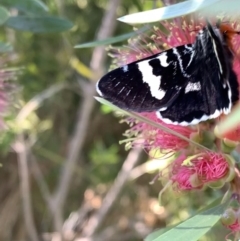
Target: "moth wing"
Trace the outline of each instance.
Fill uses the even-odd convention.
[[[156,115],[165,122],[170,124],[189,125],[197,124],[202,121],[216,118],[222,114],[222,113],[227,114],[230,112],[232,105],[238,101],[238,83],[236,75],[230,63],[228,67],[228,76],[226,82],[225,76],[220,72],[219,63],[213,51],[208,53],[207,57],[202,58],[197,54],[192,61],[186,70],[189,77],[185,86],[181,90],[176,100],[164,110],[159,110]]]
[[[178,97],[182,88],[187,84],[188,79],[184,73],[184,65],[188,64],[192,57],[192,45],[184,45],[160,53],[138,61],[129,64],[111,71],[100,79],[97,85],[97,90],[99,95],[121,108],[138,112],[151,111],[155,111],[166,108],[174,102]]]

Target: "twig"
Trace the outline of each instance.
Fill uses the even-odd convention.
[[[53,85],[48,88],[35,96],[30,100],[26,103],[26,104],[19,112],[17,116],[17,121],[19,122],[25,119],[29,114],[37,109],[41,105],[43,101],[51,97],[65,88],[66,88],[66,85],[64,84],[56,84],[54,85]]]
[[[60,175],[59,183],[54,196],[53,201],[55,209],[55,217],[54,215],[55,228],[59,231],[61,228],[63,223],[62,214],[62,210],[66,200],[68,194],[71,181],[75,166],[79,156],[82,150],[84,142],[87,132],[88,126],[90,122],[90,116],[92,112],[93,108],[95,104],[93,97],[95,93],[95,83],[93,83],[103,71],[103,64],[105,60],[106,56],[105,50],[103,46],[99,46],[94,49],[90,66],[93,72],[96,73],[95,79],[89,85],[88,91],[85,94],[83,102],[80,105],[78,109],[77,123],[76,124],[74,133],[70,142],[69,150],[67,156],[66,161],[63,167],[61,177]],[[109,37],[111,36],[115,28],[116,23],[115,18],[116,10],[121,0],[113,0],[109,2],[109,6],[105,13],[100,29],[97,35],[98,40]]]
[[[73,227],[73,229],[74,231],[79,233],[81,232],[83,228],[83,223],[84,225],[87,219],[87,215],[89,215],[90,211],[94,210],[93,209],[91,205],[89,204],[88,200],[84,200],[84,202],[81,206],[78,211],[78,218]]]
[[[108,192],[103,200],[101,208],[100,208],[96,214],[91,217],[86,227],[83,231],[83,235],[86,236],[92,236],[95,234],[103,220],[104,219],[116,200],[124,185],[128,180],[131,171],[138,161],[141,153],[141,148],[135,148],[130,151],[125,161],[124,162],[122,167],[118,174],[118,175],[115,180],[114,183]]]
[[[134,240],[137,238],[142,239],[153,230],[147,226],[143,221],[139,220],[139,218],[137,214],[136,216],[131,219],[133,220],[128,220],[128,223],[126,229],[130,232],[124,232],[118,224],[113,225],[106,228],[102,231],[96,235],[94,236],[92,240],[96,241],[100,241],[113,240],[113,236],[114,237],[114,241],[121,240],[121,241],[126,240]],[[131,233],[131,238],[126,238],[130,235]]]
[[[96,90],[92,88],[88,91],[90,92],[85,93],[86,95],[78,111],[78,119],[77,124],[75,128],[74,134],[70,142],[70,145],[66,161],[63,167],[62,173],[60,177],[59,184],[53,199],[53,206],[55,209],[55,218],[54,216],[55,224],[55,228],[59,231],[63,225],[62,212],[63,207],[69,190],[71,179],[74,172],[74,169],[79,156],[79,152],[80,152],[84,143],[85,137],[87,133],[87,128],[90,121],[90,115],[92,111],[94,105],[94,101],[93,96]]]
[[[14,148],[18,156],[19,173],[20,181],[21,196],[22,198],[23,212],[25,224],[26,229],[30,239],[33,241],[39,241],[39,240],[35,226],[33,216],[31,201],[30,189],[29,178],[29,173],[27,161],[28,151],[28,149],[25,143],[24,139],[23,134],[19,134],[18,140],[17,141],[14,146]]]
[[[52,205],[50,192],[47,184],[42,173],[41,169],[40,169],[37,161],[34,155],[30,152],[29,154],[31,155],[31,162],[32,172],[33,176],[38,184],[40,191],[47,205],[50,212],[53,212],[53,208]]]
[[[20,199],[21,201],[21,199],[19,187],[15,187],[11,192],[7,194],[5,201],[1,199],[0,218],[0,240],[11,240],[12,237],[15,230],[16,224],[18,222],[20,214],[22,210]]]

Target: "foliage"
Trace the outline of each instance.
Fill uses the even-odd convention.
[[[11,0],[2,0],[0,6],[0,25],[1,25],[18,30],[24,31],[28,31],[38,33],[46,33],[59,32],[68,30],[73,27],[73,24],[68,20],[62,18],[49,15],[47,6],[43,2],[36,0],[13,1]],[[1,52],[5,52],[11,50],[8,44],[1,43],[1,49],[0,47]]]
[[[93,98],[95,94],[95,83],[99,77],[96,72],[104,73],[109,67],[111,61],[108,57],[97,72],[92,66],[94,48],[104,44],[115,44],[139,33],[132,31],[132,27],[125,24],[118,23],[113,35],[100,40],[96,37],[110,1],[104,0],[44,0],[0,0],[0,52],[8,58],[7,67],[18,67],[18,80],[13,80],[16,89],[9,94],[13,97],[5,119],[5,128],[1,131],[0,144],[1,156],[0,214],[0,240],[41,240],[51,240],[59,238],[59,229],[65,236],[65,240],[74,240],[74,237],[84,237],[90,228],[94,226],[91,222],[99,212],[106,214],[92,234],[92,240],[147,240],[174,240],[179,233],[188,239],[196,240],[212,228],[219,219],[225,204],[221,204],[207,205],[223,195],[223,190],[205,190],[183,196],[168,189],[159,204],[158,195],[163,186],[159,181],[149,185],[158,170],[158,164],[149,170],[147,166],[150,162],[145,154],[132,151],[128,154],[119,143],[126,128],[126,124],[121,124],[108,108],[100,106]],[[116,8],[116,18],[141,11],[151,10],[153,6],[162,7],[162,1],[124,0]],[[219,240],[228,233],[221,225],[217,224],[214,231],[203,236],[201,240]],[[127,160],[133,160],[137,155],[138,163],[136,167],[123,166]],[[66,180],[64,174],[67,170],[71,174],[70,182],[64,186]],[[34,219],[29,223],[26,218],[26,207]],[[29,190],[23,189],[22,184],[26,180],[30,186]],[[196,210],[205,206],[208,210],[196,214]],[[24,176],[21,171],[25,160],[27,170]],[[156,160],[164,166],[168,164],[166,159]],[[149,26],[138,27],[139,31],[150,30]],[[26,200],[28,194],[30,195],[30,208]],[[164,229],[155,233],[150,234],[154,229]],[[66,193],[66,197],[60,192],[62,187]],[[31,236],[36,231],[37,237]],[[75,160],[69,166],[70,160]],[[185,228],[191,231],[184,232]]]

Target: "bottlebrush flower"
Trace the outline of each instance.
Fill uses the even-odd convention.
[[[150,36],[143,33],[140,34],[139,37],[128,40],[128,46],[121,47],[115,48],[110,46],[108,49],[110,55],[113,59],[114,67],[119,67],[130,63],[134,61],[142,59],[171,48],[186,44],[193,43],[198,32],[204,25],[202,20],[195,21],[190,19],[179,18],[171,21],[171,22],[167,21],[159,23],[159,27],[154,26],[151,31],[152,31],[152,35]]]
[[[225,133],[221,133],[220,128],[222,128],[218,125],[216,125],[214,129],[214,133],[221,141],[221,150],[226,153],[231,153],[238,145],[239,147],[240,139],[240,125],[232,129],[232,128]],[[223,117],[222,119],[224,119]]]
[[[169,177],[175,189],[180,190],[191,190],[202,189],[207,186],[214,188],[221,188],[226,182],[230,182],[234,176],[234,162],[232,158],[224,153],[226,149],[222,148],[219,138],[213,131],[214,125],[218,122],[218,118],[207,122],[202,122],[196,126],[187,127],[183,126],[167,124],[157,118],[155,113],[141,113],[140,115],[144,116],[152,121],[170,129],[189,139],[207,147],[209,151],[202,152],[199,148],[180,138],[163,130],[146,123],[133,118],[127,118],[127,122],[131,127],[126,133],[128,144],[131,147],[139,142],[150,154],[152,149],[159,149],[162,153],[171,152],[185,153],[177,158],[170,166],[170,173]],[[193,18],[178,18],[174,20],[159,23],[159,27],[153,27],[151,38],[144,33],[142,33],[136,38],[129,40],[129,45],[122,48],[110,48],[109,51],[114,60],[115,67],[119,67],[163,51],[175,47],[186,44],[193,43],[199,31],[205,26],[205,22],[199,17],[197,21]],[[234,59],[234,69],[238,77],[240,84],[240,59],[238,54],[240,43],[240,37],[236,35],[232,38],[231,47],[233,51],[236,55]],[[235,29],[239,29],[239,26],[234,26],[234,24],[229,24]],[[234,134],[238,136],[240,134],[237,130]],[[225,152],[230,153],[230,149]]]
[[[173,183],[178,190],[187,190],[202,189],[206,185],[213,188],[219,188],[223,186],[227,182],[231,181],[234,177],[234,163],[233,159],[229,156],[213,152],[205,152],[203,153],[199,153],[193,156],[185,157],[187,156],[181,156],[173,162],[170,177]]]
[[[174,47],[194,42],[197,34],[205,25],[205,21],[201,18],[195,19],[193,15],[189,17],[173,19],[175,20],[161,22],[158,27],[153,27],[151,31],[152,35],[150,36],[142,32],[138,37],[129,40],[129,45],[121,48],[109,48],[110,55],[114,58],[114,67],[117,67],[125,65],[137,60],[148,57],[152,55]],[[131,126],[130,130],[125,134],[129,139],[133,138],[132,140],[141,139],[141,142],[146,149],[158,148],[162,151],[177,151],[188,147],[189,146],[188,142],[166,132],[153,127],[148,124],[137,121],[132,118],[129,122]],[[157,118],[155,112],[153,113],[140,113],[151,120],[169,128],[179,133],[188,138],[196,131],[190,127],[183,127],[166,124]],[[238,48],[240,45],[240,38],[234,36],[232,39],[232,49],[237,52]],[[240,58],[235,58],[234,63],[234,69],[240,79]],[[215,145],[213,140],[209,140],[214,144],[207,146],[211,148]],[[230,24],[234,28],[238,28],[234,24]],[[132,146],[131,140],[129,145]]]
[[[219,136],[219,138],[225,139],[233,141],[240,142],[240,126],[237,126],[237,127],[224,134],[224,136],[220,136],[218,132],[218,128],[216,126],[215,130],[215,134]]]
[[[232,132],[226,133],[225,138],[230,139],[228,140],[236,141],[240,142],[240,126],[238,126],[238,127],[231,131]]]
[[[172,168],[170,175],[171,175],[170,178],[172,180],[173,184],[175,187],[175,189],[183,191],[186,190],[202,189],[204,186],[204,185],[198,178],[195,166],[190,166],[184,165],[184,161],[188,158],[184,155],[182,155],[176,159],[173,163]]]
[[[127,131],[125,135],[129,138],[136,137],[132,139],[140,140],[141,145],[147,150],[155,149],[159,147],[161,151],[176,151],[181,150],[185,148],[189,145],[189,142],[178,137],[163,130],[157,128],[147,123],[143,122],[136,122],[136,120],[128,117],[128,123],[132,127]],[[188,138],[190,138],[190,135],[196,131],[194,128],[167,124],[158,119],[155,113],[142,113],[141,115],[153,121],[153,122],[161,124],[163,126],[167,127]],[[138,142],[136,141],[133,143],[138,144]]]
[[[153,33],[151,37],[144,34],[142,34],[137,38],[129,40],[129,45],[123,48],[109,48],[110,55],[114,58],[114,67],[118,67],[163,51],[170,48],[185,44],[194,42],[196,34],[203,27],[202,23],[196,25],[195,21],[190,21],[177,19],[170,22],[164,22],[158,27],[154,27],[152,30]],[[158,148],[161,150],[174,151],[182,149],[188,146],[188,142],[172,134],[167,133],[164,131],[153,127],[148,124],[131,119],[132,120],[127,122],[130,123],[132,127],[125,135],[129,138],[136,137],[136,139],[143,139],[143,146],[148,149],[154,148]],[[140,113],[151,120],[169,128],[190,139],[190,134],[196,131],[190,127],[186,127],[167,124],[157,118],[155,113]],[[129,146],[132,146],[131,142]]]

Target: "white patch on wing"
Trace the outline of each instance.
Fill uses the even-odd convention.
[[[191,51],[193,50],[192,46],[188,46],[186,43],[185,48]]]
[[[161,80],[161,76],[156,76],[152,73],[153,71],[152,67],[149,64],[149,60],[145,60],[147,61],[144,61],[137,63],[139,71],[141,71],[143,78],[143,82],[147,83],[150,89],[151,95],[157,99],[161,100],[165,95],[166,93],[164,90],[160,89]]]
[[[128,65],[124,65],[122,68],[123,72],[127,72],[128,70]]]
[[[129,95],[132,90],[131,88],[126,95],[127,97]]]
[[[173,50],[172,48],[173,52],[177,57],[181,71],[184,77],[185,77],[189,78],[190,76],[186,73],[184,68],[183,65],[182,59],[181,56],[178,51],[177,48],[173,48]]]
[[[167,110],[167,107],[163,107],[159,109],[159,111],[163,111]]]
[[[211,35],[210,30],[209,33],[210,34],[213,45],[214,50],[219,66],[220,71],[221,75],[223,73],[222,64],[221,66],[221,61],[220,61],[217,49],[216,44],[214,39]]]
[[[199,82],[191,83],[190,81],[185,88],[185,93],[187,93],[193,91],[197,91],[201,90],[201,83]]]
[[[230,85],[228,81],[227,80],[228,92],[229,106],[228,107],[223,109],[223,113],[227,115],[228,114],[230,113],[232,106],[232,94]]]
[[[168,55],[167,57],[167,52],[164,52],[162,53],[156,58],[160,60],[160,62],[161,66],[165,67],[169,66],[169,63],[167,61]]]
[[[117,94],[118,95],[125,89],[125,85]]]
[[[187,66],[188,68],[192,62],[193,58],[195,55],[195,51],[193,50],[192,49],[191,56],[190,60]]]
[[[192,122],[187,122],[185,121],[181,122],[173,121],[167,118],[163,118],[160,112],[156,112],[157,117],[167,124],[177,125],[184,126],[195,125],[203,121],[209,120],[210,119],[214,119],[220,116],[223,112],[223,110],[214,110],[216,111],[212,114],[208,116],[209,115],[203,115],[201,118],[197,119],[196,118],[191,121]]]
[[[100,96],[104,96],[103,95],[99,88],[99,80],[96,85],[96,90],[97,92]]]

